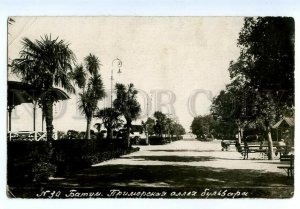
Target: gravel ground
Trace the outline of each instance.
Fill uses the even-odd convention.
[[[125,155],[119,158],[96,164],[89,168],[51,179],[40,188],[33,185],[27,188],[11,188],[11,190],[17,197],[36,197],[37,192],[46,188],[57,191],[67,192],[73,189],[83,191],[100,191],[106,194],[112,189],[116,189],[128,191],[170,191],[197,191],[198,195],[203,193],[207,188],[211,191],[225,191],[229,190],[236,191],[248,191],[249,197],[258,198],[288,198],[293,196],[294,188],[294,178],[288,178],[286,173],[282,170],[277,168],[280,164],[280,160],[276,159],[271,161],[264,158],[256,153],[251,153],[248,160],[244,160],[240,153],[236,151],[233,145],[229,151],[221,151],[220,141],[204,142],[193,140],[183,140],[164,145],[154,146],[141,146],[140,151]],[[203,198],[201,195],[197,198]]]
[[[248,169],[266,172],[276,173],[286,175],[285,171],[277,168],[280,163],[278,155],[274,160],[267,160],[266,156],[264,156],[258,153],[249,153],[249,160],[244,160],[241,154],[237,152],[234,145],[231,146],[229,151],[221,151],[220,141],[203,142],[192,140],[181,140],[166,145],[150,146],[140,146],[140,151],[122,157],[118,159],[115,159],[105,162],[93,166],[116,165],[116,164],[123,165],[170,165],[193,166],[200,166],[216,168],[233,169]]]

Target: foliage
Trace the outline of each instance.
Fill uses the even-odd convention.
[[[133,84],[131,83],[126,87],[125,85],[117,83],[115,87],[116,91],[116,96],[118,97],[114,100],[113,104],[116,110],[121,113],[124,117],[126,121],[127,140],[128,146],[129,148],[130,144],[130,139],[129,134],[130,136],[130,130],[132,123],[132,121],[136,120],[139,115],[141,111],[141,108],[139,103],[137,100],[137,95],[138,91],[135,89]]]
[[[66,133],[63,131],[57,131],[57,139],[61,139],[66,138]]]
[[[147,126],[147,130],[150,137],[151,136],[155,134],[154,125],[155,127],[155,120],[149,117],[149,119],[148,117],[145,123],[145,125]]]
[[[156,120],[155,123],[154,128],[155,134],[156,134],[161,137],[162,137],[165,132],[166,126],[167,118],[165,114],[159,111],[154,112],[154,115],[153,115]]]
[[[284,104],[288,104],[290,106],[294,105],[294,29],[295,31],[293,18],[287,17],[261,17],[257,18],[245,18],[244,26],[241,31],[238,41],[238,45],[241,49],[240,58],[246,65],[246,67],[237,69],[236,73],[240,73],[249,79],[249,86],[260,91],[271,90],[270,94],[275,95],[279,92],[283,92],[281,100]]]
[[[47,140],[52,140],[53,132],[53,127],[52,123],[53,119],[53,104],[55,101],[55,96],[51,90],[55,86],[60,87],[71,93],[76,92],[71,82],[70,75],[72,72],[72,64],[74,64],[76,58],[69,46],[70,45],[63,40],[59,40],[59,38],[53,39],[49,36],[45,35],[41,40],[35,40],[34,42],[27,38],[23,38],[22,43],[23,47],[19,54],[19,58],[13,60],[11,65],[13,74],[14,73],[20,78],[22,82],[32,85],[34,89],[39,89],[42,93],[43,97],[39,98],[39,103],[45,116],[47,133]]]
[[[53,150],[49,142],[42,141],[38,142],[22,141],[17,141],[15,142],[9,142],[7,145],[7,175],[7,181],[10,186],[16,183],[21,184],[25,184],[28,182],[36,181],[40,182],[48,179],[48,177],[53,176],[56,170],[56,166],[51,161]]]
[[[166,144],[166,141],[162,138],[164,137],[156,136],[149,136],[149,144],[152,145],[161,145]]]
[[[100,65],[101,65],[99,59],[94,55],[90,54],[84,58],[84,65],[77,65],[72,75],[72,76],[75,81],[77,85],[81,90],[79,94],[80,99],[79,102],[79,108],[85,116],[87,120],[86,139],[90,139],[91,135],[90,136],[91,121],[94,114],[97,109],[98,102],[105,96],[104,88],[102,80],[100,73],[99,75]]]
[[[99,133],[101,130],[102,124],[100,123],[96,123],[95,122],[94,127],[97,131]]]
[[[222,90],[219,95],[214,98],[211,107],[211,112],[215,120],[214,133],[217,138],[221,139],[232,140],[235,136],[238,131],[240,126],[245,122],[245,107],[244,96],[244,92],[242,92],[242,88],[238,89],[234,89],[232,85],[228,85],[226,91]]]
[[[238,41],[238,45],[240,49],[240,55],[236,62],[230,62],[229,71],[231,80],[230,84],[226,86],[226,90],[221,92],[213,101],[212,112],[215,117],[230,124],[234,123],[238,126],[239,130],[251,123],[260,123],[265,131],[265,136],[267,137],[269,146],[269,159],[273,158],[271,130],[271,125],[281,117],[286,114],[293,115],[294,101],[294,19],[287,17],[259,17],[257,18],[245,18],[243,27],[239,35]],[[231,99],[234,99],[236,106],[232,107]],[[234,112],[230,112],[233,108]]]
[[[37,141],[22,141],[8,142],[7,147],[8,154],[7,165],[7,182],[9,186],[13,186],[28,185],[34,181],[39,182],[47,181],[50,176],[59,176],[78,170],[87,168],[93,164],[98,163],[130,153],[139,150],[139,148],[133,148],[129,149],[118,141],[111,141],[108,143],[102,140],[56,140],[52,142]]]
[[[265,126],[266,134],[269,144],[269,150],[272,150],[271,125],[282,116],[288,107],[294,107],[294,19],[286,17],[262,17],[260,18],[245,18],[245,23],[238,40],[238,45],[241,50],[240,55],[240,59],[247,63],[246,67],[237,69],[236,73],[244,75],[249,81],[247,85],[252,90],[254,100],[249,100],[252,115],[251,120],[262,120]],[[269,151],[269,159],[273,159],[273,151]]]
[[[170,134],[171,136],[175,135],[177,137],[185,134],[186,133],[184,128],[181,124],[174,122],[172,122],[170,129]]]
[[[192,133],[196,135],[198,139],[203,139],[208,137],[212,135],[215,122],[212,116],[213,115],[206,115],[202,116],[198,116],[194,118],[191,125],[191,129]]]
[[[121,118],[121,113],[120,113],[113,108],[105,108],[100,110],[93,116],[100,119],[101,119],[107,131],[107,137],[110,137],[113,130],[121,127],[123,121]]]
[[[176,122],[171,118],[167,117],[167,115],[159,111],[155,111],[153,115],[155,119],[149,118],[147,119],[146,124],[148,124],[151,135],[154,133],[158,136],[163,138],[163,134],[168,135],[169,138],[173,138],[174,134],[177,137],[181,135],[185,134],[185,130],[182,125]]]

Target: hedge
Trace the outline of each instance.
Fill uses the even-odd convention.
[[[37,181],[39,182],[47,180],[51,176],[61,176],[73,171],[87,168],[93,164],[99,163],[138,150],[140,148],[127,148],[123,142],[117,141],[112,142],[104,140],[59,140],[51,142],[42,142],[20,141],[8,142],[7,147],[7,182],[9,186],[27,184],[30,182]]]

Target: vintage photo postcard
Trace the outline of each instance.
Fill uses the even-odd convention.
[[[13,198],[164,198],[190,199],[291,198],[294,194],[294,138],[295,92],[294,88],[295,52],[295,23],[292,17],[143,17],[103,17],[32,17],[12,16],[8,18],[7,48],[8,52],[7,69],[7,196]]]

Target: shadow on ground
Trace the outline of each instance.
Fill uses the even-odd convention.
[[[236,160],[241,160],[243,159],[241,155],[240,158],[231,158],[221,157],[203,156],[183,156],[169,155],[171,156],[164,155],[154,156],[148,155],[144,155],[146,156],[134,156],[122,157],[119,159],[129,159],[141,161],[152,161],[171,162],[195,162],[221,160],[231,160],[229,161]]]
[[[285,176],[277,173],[267,173],[262,171],[258,171],[245,169],[226,169],[207,167],[194,166],[168,165],[160,166],[162,165],[105,165],[103,166],[93,167],[65,177],[67,179],[51,181],[48,184],[53,186],[74,187],[89,187],[93,188],[109,186],[118,186],[159,187],[266,187],[289,186],[293,186],[293,179],[289,179]]]
[[[150,152],[222,152],[220,148],[220,151],[218,150],[195,150],[181,149],[175,150],[177,149],[171,150],[173,149],[167,149],[163,150],[149,150]]]
[[[135,156],[125,157],[121,157],[121,159],[134,159],[142,161],[155,161],[172,162],[190,162],[207,161],[216,160],[216,158],[208,156],[172,156],[150,156],[146,155],[148,156]]]

